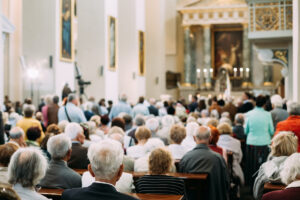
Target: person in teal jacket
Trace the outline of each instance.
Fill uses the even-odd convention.
[[[247,143],[246,152],[246,164],[247,168],[246,175],[246,183],[252,187],[255,179],[255,174],[258,170],[261,164],[265,162],[269,153],[269,145],[271,144],[271,140],[274,133],[273,121],[270,113],[264,110],[264,106],[266,102],[265,96],[259,95],[256,99],[256,107],[252,110],[246,113],[246,122],[245,133],[247,136],[246,145]]]

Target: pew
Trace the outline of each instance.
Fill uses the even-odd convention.
[[[145,200],[154,200],[158,199],[167,200],[180,200],[184,197],[181,195],[166,195],[152,194],[148,194],[130,193],[125,193],[138,199]],[[61,196],[63,191],[63,189],[49,189],[43,188],[39,190],[39,193],[48,198],[50,198],[53,200],[61,200]]]
[[[268,182],[269,183],[265,183],[264,186],[264,193],[270,192],[272,191],[281,190],[285,189],[286,185],[280,184],[276,184]]]

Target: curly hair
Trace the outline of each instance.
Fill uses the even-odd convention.
[[[159,175],[168,173],[171,168],[172,164],[172,157],[170,152],[162,148],[158,148],[154,150],[153,150],[150,155],[149,158],[149,170],[150,174],[155,175]]]
[[[298,139],[293,132],[281,131],[283,132],[279,132],[272,140],[271,149],[271,155],[276,156],[289,156],[294,153],[297,152],[298,146]]]
[[[143,140],[148,140],[151,136],[151,131],[145,126],[142,126],[138,127],[135,133],[135,136],[138,141],[142,140],[145,139]]]
[[[186,137],[186,129],[182,126],[178,125],[174,125],[171,127],[170,134],[170,139],[176,144],[181,144],[182,140]]]

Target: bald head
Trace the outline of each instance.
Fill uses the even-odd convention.
[[[209,139],[211,134],[211,131],[209,127],[207,126],[200,126],[197,130],[196,132],[195,130],[194,136],[195,142],[198,144],[207,144],[209,143]]]

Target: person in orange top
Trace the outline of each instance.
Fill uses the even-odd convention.
[[[29,104],[24,107],[24,118],[18,121],[16,125],[18,127],[22,128],[24,132],[25,133],[27,133],[27,130],[32,127],[38,127],[41,131],[41,136],[37,141],[38,143],[42,143],[41,142],[45,136],[43,131],[42,128],[41,123],[37,120],[33,118],[33,116],[35,109],[34,105]],[[27,140],[27,135],[25,134],[25,140]]]
[[[285,120],[278,123],[277,123],[275,135],[279,132],[282,131],[290,131],[292,132],[299,138],[298,143],[298,152],[300,152],[300,104],[295,102],[291,102],[293,103],[288,104],[288,109],[289,117]]]

